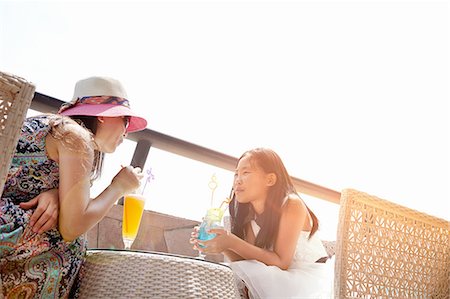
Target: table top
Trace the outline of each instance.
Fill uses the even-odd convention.
[[[192,261],[208,263],[225,267],[230,268],[227,263],[219,262],[212,261],[203,259],[197,257],[189,256],[178,254],[164,252],[154,251],[143,250],[129,249],[122,249],[100,248],[91,248],[86,251],[89,253],[101,252],[106,253],[111,252],[109,253],[124,254],[145,254],[159,256],[167,257],[171,257],[190,260]]]
[[[234,274],[230,267],[224,264],[200,259],[194,257],[162,252],[135,250],[111,249],[88,249],[86,257],[86,261],[83,266],[81,283],[79,291],[81,298],[218,298],[239,298]]]

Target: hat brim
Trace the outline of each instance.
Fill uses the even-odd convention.
[[[130,109],[122,105],[112,104],[86,104],[72,107],[61,112],[62,115],[71,116],[96,116],[113,117],[130,116],[130,122],[127,131],[129,133],[139,131],[145,129],[147,126],[147,121],[143,117],[139,116]]]

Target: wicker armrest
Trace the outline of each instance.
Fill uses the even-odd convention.
[[[35,88],[34,84],[28,82],[24,79],[9,73],[0,72],[0,157],[0,189],[2,192],[10,165],[18,140],[21,128],[34,94]]]
[[[335,298],[449,298],[450,250],[450,223],[446,220],[431,216],[368,194],[351,189],[346,189],[342,191],[337,241],[335,272]]]
[[[162,253],[150,252],[115,250],[88,250],[86,261],[83,268],[80,289],[78,290],[79,298],[235,298],[239,297],[232,270],[228,266],[183,256]]]

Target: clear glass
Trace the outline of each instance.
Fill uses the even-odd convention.
[[[209,208],[206,215],[203,219],[201,224],[199,228],[198,235],[197,239],[200,240],[205,241],[213,239],[216,235],[217,234],[212,233],[208,233],[208,230],[212,228],[221,226],[222,217],[224,212],[219,208]],[[205,256],[200,250],[198,253],[198,258],[203,259],[205,258]]]
[[[124,244],[124,249],[130,249],[135,240],[138,233],[139,228],[145,204],[145,198],[143,195],[136,193],[130,194],[124,196],[123,216],[122,223],[122,236]]]

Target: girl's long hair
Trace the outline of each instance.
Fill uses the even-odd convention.
[[[264,212],[258,216],[257,223],[261,227],[255,241],[255,245],[261,248],[269,249],[272,248],[277,237],[282,208],[285,198],[290,194],[297,193],[290,177],[281,159],[273,150],[264,148],[257,148],[246,152],[239,158],[239,162],[243,157],[250,156],[251,162],[260,167],[267,173],[275,173],[277,178],[275,184],[269,189],[265,205]],[[239,203],[233,194],[233,199],[229,207],[231,223],[231,231],[241,239],[245,239],[245,229],[248,223],[254,219],[254,212],[251,203]],[[318,230],[318,220],[315,214],[306,206],[313,223],[309,238]]]

